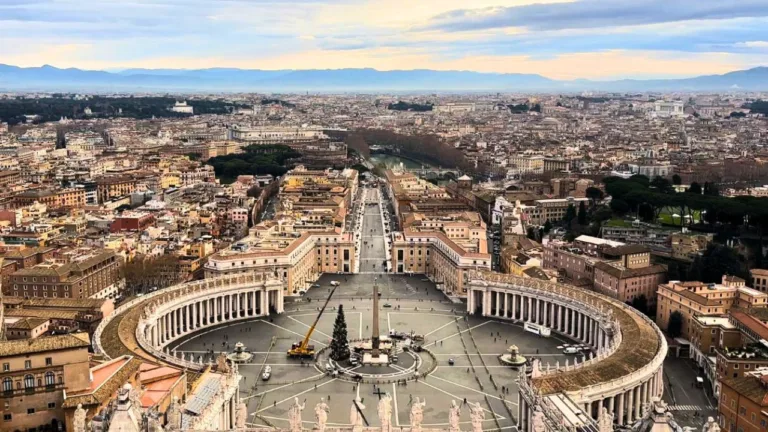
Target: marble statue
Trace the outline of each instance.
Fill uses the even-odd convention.
[[[148,432],[163,432],[163,428],[160,421],[160,416],[155,407],[150,410],[146,413],[147,419],[148,428]]]
[[[533,410],[531,418],[531,427],[533,432],[543,432],[546,430],[546,426],[541,406],[536,405]]]
[[[86,432],[86,420],[87,410],[82,407],[82,404],[78,404],[73,417],[73,426],[74,432]]]
[[[472,429],[473,432],[482,432],[482,424],[485,419],[485,413],[479,401],[474,403],[470,403],[470,414]]]
[[[357,402],[353,402],[350,408],[350,423],[352,427],[352,432],[363,432],[363,421],[361,413],[358,410]],[[360,409],[365,408],[361,406]]]
[[[293,405],[289,409],[289,426],[291,432],[300,432],[302,428],[302,412],[305,407],[305,404],[299,404],[299,400],[295,396]]]
[[[416,397],[415,401],[412,405],[410,414],[411,428],[412,431],[420,431],[421,429],[423,418],[423,412],[426,402],[424,401],[420,401],[419,397]]]
[[[392,401],[391,397],[388,392],[384,397],[382,397],[378,404],[378,416],[380,421],[381,427],[381,432],[391,432]]]
[[[175,431],[181,429],[182,423],[181,421],[182,419],[181,405],[179,404],[177,396],[173,396],[172,400],[168,407],[166,414],[167,418],[167,429]]]
[[[449,409],[449,432],[460,432],[460,428],[459,424],[460,422],[461,406],[456,404],[455,400],[451,400],[451,406]]]
[[[218,372],[223,373],[229,373],[230,368],[227,362],[226,353],[222,352],[217,356],[216,361],[216,367]]]
[[[316,425],[316,429],[320,432],[324,432],[326,425],[328,417],[329,410],[329,406],[325,402],[324,398],[321,398],[321,401],[316,405],[315,409]]]
[[[235,421],[235,429],[242,430],[246,429],[247,413],[247,407],[245,403],[241,402],[237,406]]]
[[[613,432],[613,416],[609,412],[607,408],[603,406],[601,406],[599,415],[598,420],[598,428],[599,432]]]
[[[702,428],[702,432],[720,432],[720,428],[719,424],[715,421],[713,417],[710,416],[705,423]]]

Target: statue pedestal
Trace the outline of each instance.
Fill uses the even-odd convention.
[[[389,359],[387,354],[379,353],[378,357],[374,357],[371,353],[363,353],[362,365],[368,365],[379,366],[388,365]]]

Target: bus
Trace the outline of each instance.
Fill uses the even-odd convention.
[[[549,337],[551,334],[551,329],[545,326],[532,323],[528,322],[524,322],[524,331],[527,331],[539,335],[543,337]]]

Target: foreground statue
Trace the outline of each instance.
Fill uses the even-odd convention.
[[[461,406],[456,404],[455,400],[451,400],[451,406],[449,409],[449,432],[460,432],[460,425],[459,427],[460,420],[460,416]]]
[[[73,428],[75,432],[86,432],[86,420],[87,410],[82,407],[82,404],[78,404],[73,417]]]
[[[482,432],[482,424],[485,419],[485,413],[479,401],[474,403],[470,403],[470,414],[472,429],[473,432]]]
[[[378,404],[378,414],[381,426],[381,432],[391,432],[392,401],[391,397],[388,392],[384,397],[382,397]]]
[[[421,431],[422,424],[423,420],[423,411],[426,404],[426,401],[421,402],[418,396],[415,400],[412,405],[410,415],[411,426],[411,430],[416,432]]]
[[[329,409],[328,405],[325,402],[324,398],[321,398],[320,402],[316,405],[315,409],[316,425],[316,429],[320,432],[324,432],[325,430],[328,417]]]
[[[302,428],[302,412],[305,408],[305,404],[300,404],[297,397],[295,397],[294,402],[289,409],[289,425],[291,432],[300,432]]]

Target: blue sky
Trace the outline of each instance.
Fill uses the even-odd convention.
[[[371,67],[382,70],[425,68],[444,70],[535,73],[558,79],[584,78],[599,79],[691,76],[768,65],[768,0],[536,0],[170,0],[0,0],[0,63],[28,66],[50,65],[91,69],[232,67],[262,69],[327,69],[347,67]]]

